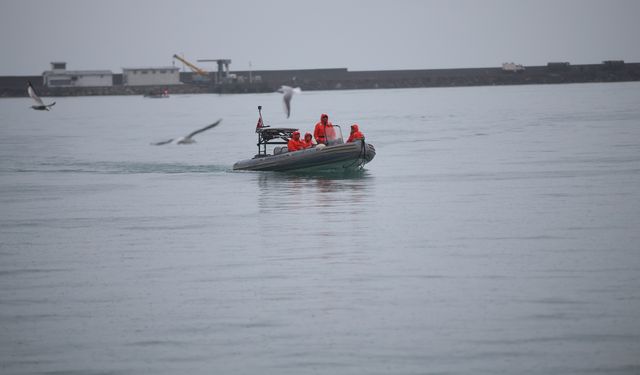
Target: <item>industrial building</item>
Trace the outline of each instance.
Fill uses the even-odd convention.
[[[166,67],[151,67],[129,68],[123,68],[122,80],[122,84],[126,86],[147,86],[170,85],[177,85],[181,84],[180,79],[179,68],[171,66]]]
[[[113,86],[113,81],[112,77],[113,73],[109,70],[84,70],[80,71],[70,70],[66,70],[66,62],[51,62],[51,70],[43,72],[43,86],[54,88],[57,87],[96,87]]]

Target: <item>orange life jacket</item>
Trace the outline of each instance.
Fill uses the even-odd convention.
[[[296,131],[292,133],[292,138],[287,142],[288,151],[295,151],[305,149],[303,141],[300,140],[300,136],[299,132]]]
[[[364,135],[359,130],[359,128],[357,124],[355,124],[351,126],[351,132],[349,137],[347,141],[347,143],[354,142],[355,140],[359,140],[364,139]]]
[[[304,139],[302,141],[303,145],[304,143],[304,148],[309,148],[313,146],[312,134],[308,132],[305,135]]]
[[[335,130],[331,122],[328,121],[328,117],[325,113],[321,117],[321,121],[316,124],[314,130],[314,137],[319,145],[321,143],[327,144],[327,141],[334,140],[336,136]],[[326,117],[327,119],[326,124],[322,124],[322,119]]]

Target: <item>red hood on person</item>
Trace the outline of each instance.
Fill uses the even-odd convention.
[[[362,140],[364,139],[364,135],[359,131],[359,127],[357,124],[353,124],[352,126],[351,124],[351,130],[350,135],[347,141],[347,143],[353,142],[356,140]]]

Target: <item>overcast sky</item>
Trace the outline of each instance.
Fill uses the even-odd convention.
[[[182,54],[197,65],[196,59],[227,58],[232,59],[231,70],[248,70],[250,62],[253,70],[274,69],[346,68],[350,70],[419,69],[466,67],[493,67],[511,61],[527,65],[543,65],[550,61],[568,61],[574,64],[599,63],[603,60],[620,59],[630,62],[640,62],[640,0],[446,0],[438,1],[380,0],[359,1],[339,0],[202,1],[196,0],[48,0],[0,0],[0,75],[37,75],[48,69],[50,61],[66,61],[68,70],[108,69],[120,74],[122,67],[171,66],[173,53]],[[202,68],[213,69],[212,63],[201,63]]]

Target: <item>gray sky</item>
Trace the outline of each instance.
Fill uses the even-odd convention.
[[[173,53],[183,54],[191,62],[205,58],[230,58],[232,70],[248,70],[250,60],[254,70],[276,69],[346,68],[353,70],[451,68],[456,67],[489,67],[512,61],[526,65],[543,65],[550,61],[568,61],[573,64],[596,63],[610,59],[622,59],[628,62],[640,62],[640,0],[444,0],[440,1],[374,0],[367,1],[331,0],[314,1],[296,0],[255,1],[241,0],[216,1],[194,0],[59,0],[53,1],[17,0],[0,0],[0,75],[40,74],[49,68],[49,61],[66,61],[68,70],[108,69],[120,74],[122,67],[171,65]],[[202,63],[203,68],[212,69],[214,65]]]

